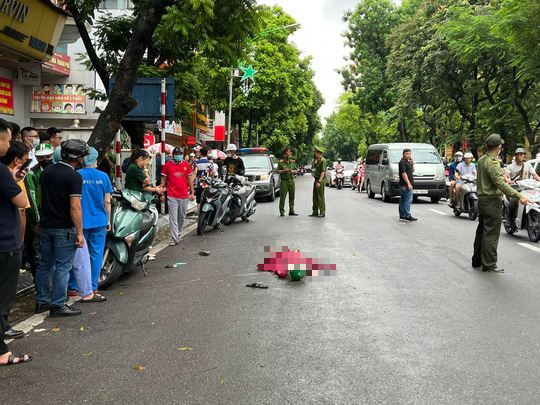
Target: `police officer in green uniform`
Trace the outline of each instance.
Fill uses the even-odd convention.
[[[325,175],[326,171],[326,160],[323,156],[323,152],[321,148],[315,146],[314,153],[314,160],[312,164],[312,173],[315,179],[313,189],[313,205],[311,217],[325,217],[326,206],[325,205],[325,195],[324,197],[326,179]]]
[[[297,216],[294,210],[295,194],[295,176],[297,172],[296,168],[296,164],[294,160],[292,160],[292,148],[289,147],[284,150],[283,154],[284,158],[279,161],[277,170],[280,175],[281,182],[280,187],[280,199],[279,208],[281,217],[285,215],[285,201],[288,194],[289,196],[289,216]]]
[[[491,134],[486,141],[487,153],[480,158],[477,165],[477,191],[479,199],[479,223],[477,228],[472,261],[472,266],[478,268],[482,267],[482,271],[503,273],[504,269],[497,268],[497,251],[502,221],[502,210],[503,206],[502,197],[503,192],[509,197],[519,199],[522,205],[527,205],[530,201],[507,184],[504,178],[502,169],[498,158],[504,141],[499,134]]]

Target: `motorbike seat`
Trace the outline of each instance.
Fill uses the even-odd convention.
[[[154,216],[152,212],[148,211],[143,213],[142,221],[141,226],[141,235],[148,233],[153,226],[154,222]]]

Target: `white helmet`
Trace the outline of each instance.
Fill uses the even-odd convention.
[[[458,150],[455,154],[455,156],[463,156],[464,155],[463,152],[459,151]]]
[[[226,152],[233,151],[237,152],[237,148],[235,144],[229,144],[226,149]]]
[[[469,158],[474,159],[474,157],[472,153],[468,152],[464,154],[464,158],[466,159]]]

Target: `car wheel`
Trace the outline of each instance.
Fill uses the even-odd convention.
[[[385,183],[382,183],[381,188],[382,200],[385,202],[390,202],[391,198],[390,197],[387,193]]]
[[[98,289],[106,289],[116,281],[122,273],[123,269],[123,266],[114,255],[110,249],[111,248],[106,247],[103,257],[102,267],[99,278]]]
[[[274,202],[276,197],[275,185],[272,182],[270,194],[268,197],[268,201],[270,202]]]
[[[375,193],[373,192],[372,191],[371,184],[368,180],[367,189],[368,198],[373,199],[375,197]]]

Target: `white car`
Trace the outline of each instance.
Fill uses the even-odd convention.
[[[351,187],[352,183],[351,182],[352,176],[357,163],[355,162],[341,161],[345,168],[344,174],[345,174],[343,187]],[[335,168],[337,162],[333,162],[332,167],[328,167],[326,171],[326,185],[330,187],[335,187],[335,179],[336,175]]]
[[[533,159],[528,161],[528,163],[530,163],[538,174],[540,175],[540,159]]]

